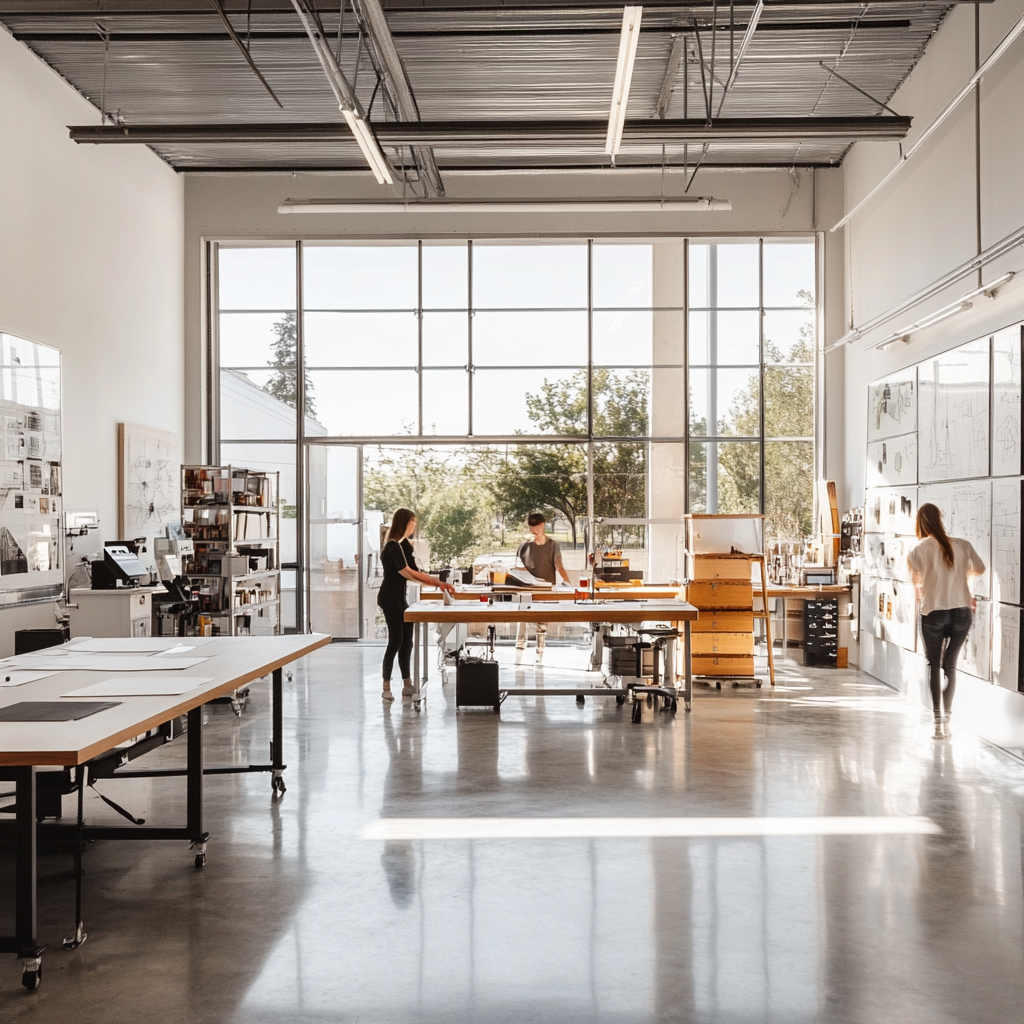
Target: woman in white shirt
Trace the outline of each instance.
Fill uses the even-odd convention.
[[[948,735],[949,718],[955,690],[957,658],[973,623],[974,600],[969,583],[970,578],[984,573],[986,567],[969,541],[947,535],[942,522],[942,513],[935,504],[927,503],[920,506],[916,519],[916,534],[921,541],[908,556],[908,565],[921,602],[921,629],[927,657],[935,724],[935,739],[941,739]],[[940,666],[946,677],[946,688],[941,687]]]

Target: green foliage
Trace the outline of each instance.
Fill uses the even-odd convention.
[[[264,385],[263,390],[288,405],[296,407],[297,386],[296,381],[296,360],[297,338],[296,315],[292,310],[284,313],[284,318],[271,326],[277,340],[272,343],[273,359],[267,364],[278,369],[277,373]],[[305,411],[307,416],[314,417],[316,413],[312,384],[307,377],[305,384]]]

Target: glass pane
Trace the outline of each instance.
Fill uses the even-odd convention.
[[[422,304],[424,309],[468,309],[468,247],[465,243],[455,246],[422,246],[422,267],[423,287]]]
[[[385,246],[358,245],[354,246],[307,246],[303,248],[304,270],[303,290],[306,309],[381,309],[415,309],[418,305],[418,254],[416,246]]]
[[[691,365],[711,364],[726,365],[748,365],[760,362],[759,315],[757,311],[727,311],[723,312],[694,312],[690,314],[689,352]]]
[[[681,442],[670,443],[657,443],[649,445],[649,515],[656,519],[681,519],[685,511],[686,477],[686,445]],[[648,528],[650,582],[669,582],[683,580],[685,573],[684,546],[684,528],[681,522],[677,524],[655,523]]]
[[[293,244],[285,247],[265,248],[219,248],[218,299],[220,309],[257,310],[287,310],[296,308],[296,278],[295,261],[296,251]]]
[[[779,362],[812,362],[814,357],[815,335],[814,310],[806,311],[767,311],[764,315],[764,357],[766,363]]]
[[[468,431],[469,379],[465,369],[453,370],[423,370],[423,433],[431,435],[466,435]]]
[[[277,371],[241,371],[222,369],[220,375],[220,435],[227,439],[277,439],[294,441],[296,434],[295,393],[295,370],[283,368]]]
[[[314,390],[318,418],[331,436],[366,436],[396,434],[414,434],[418,432],[418,375],[415,370],[317,370],[308,372],[307,378]]]
[[[595,308],[606,307],[649,307],[653,305],[653,247],[649,245],[637,245],[595,244],[593,248],[593,300]]]
[[[759,303],[759,247],[757,243],[719,243],[706,245],[696,244],[690,245],[690,307],[757,307]]]
[[[689,487],[689,509],[691,513],[724,514],[757,513],[760,509],[760,446],[758,442],[716,442],[694,441],[690,446]]]
[[[766,540],[798,540],[813,534],[813,491],[814,469],[813,441],[771,442],[765,444],[765,526]]]
[[[669,364],[682,365],[684,361],[685,314],[681,311],[643,311],[595,312],[593,316],[593,359],[595,363],[607,365]]]
[[[627,442],[607,443],[594,445],[594,511],[597,516],[617,518],[641,518],[647,516],[648,444],[643,442]]]
[[[814,242],[770,242],[766,240],[764,244],[764,306],[800,306],[813,307],[816,289],[815,246]]]
[[[280,472],[278,497],[281,512],[280,525],[280,558],[282,563],[293,563],[296,559],[296,444],[281,443],[243,444],[222,443],[220,447],[221,464],[236,466],[254,470]],[[294,619],[294,606],[290,613]]]
[[[585,312],[545,312],[541,313],[477,312],[473,320],[473,363],[478,366],[541,366],[576,365],[587,362],[587,316]]]
[[[473,433],[483,435],[502,435],[515,433],[581,435],[587,431],[587,374],[584,367],[574,371],[547,371],[540,369],[500,370],[477,369],[473,377]]]
[[[660,437],[682,437],[686,434],[685,411],[685,392],[686,388],[685,371],[681,368],[654,367],[651,372],[650,408],[651,412],[650,435]]]
[[[691,369],[690,374],[690,414],[691,434],[706,435],[757,437],[760,433],[760,408],[758,371],[756,367],[721,369]],[[711,426],[717,423],[717,431]]]
[[[492,246],[476,244],[473,249],[473,305],[475,309],[536,308],[587,308],[587,251],[585,246],[573,245],[554,246],[534,245],[512,246]]]
[[[326,313],[306,312],[304,320],[304,348],[307,367],[404,366],[415,368],[418,362],[418,345],[419,323],[414,313]]]
[[[809,367],[768,367],[764,373],[765,436],[812,437],[814,433],[814,378],[813,369]]]
[[[221,366],[254,367],[272,365],[294,365],[295,351],[295,312],[281,313],[222,313],[219,318],[219,353]]]
[[[428,366],[460,366],[464,367],[468,365],[468,313],[424,313],[422,321],[423,341],[423,365]]]
[[[622,369],[612,370],[595,366],[592,376],[593,396],[593,428],[595,436],[610,436],[621,437],[644,436],[650,434],[651,412],[651,371],[646,368]],[[585,396],[580,396],[583,402],[585,415]]]

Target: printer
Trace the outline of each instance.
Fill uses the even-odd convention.
[[[105,542],[102,560],[94,560],[91,564],[92,590],[105,590],[138,586],[141,576],[149,576],[149,569],[139,560],[136,546],[129,541]]]

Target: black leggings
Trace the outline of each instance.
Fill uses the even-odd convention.
[[[929,678],[934,714],[939,715],[944,707],[946,714],[950,712],[955,692],[956,680],[956,668],[958,657],[973,623],[973,615],[970,607],[935,611],[921,617],[921,627],[929,669]],[[941,685],[940,669],[945,674],[947,682],[944,690]]]
[[[388,682],[391,678],[395,658],[397,654],[402,678],[407,679],[411,677],[410,662],[413,643],[413,623],[404,621],[405,603],[400,605],[381,606],[386,620],[388,631],[388,642],[383,661],[382,668],[383,679]]]

